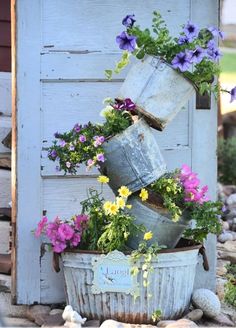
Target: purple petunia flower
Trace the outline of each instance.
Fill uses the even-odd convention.
[[[71,145],[70,145],[69,149],[70,151],[74,151],[75,150],[75,146],[73,144]]]
[[[192,37],[190,37],[186,35],[182,36],[184,35],[181,35],[178,40],[178,44],[181,45],[186,44],[190,42],[192,42]]]
[[[190,51],[188,52],[191,64],[192,63],[200,63],[204,57],[205,55],[206,54],[204,49],[199,46],[198,46],[194,49],[196,50]]]
[[[61,148],[65,147],[66,143],[64,139],[63,141],[62,138],[59,142],[59,144]]]
[[[71,164],[68,160],[66,163],[66,167],[69,168],[71,167]]]
[[[209,58],[214,61],[217,61],[222,55],[219,49],[220,48],[215,47],[215,45],[214,41],[213,40],[210,40],[207,45],[208,46],[207,53]],[[210,42],[212,41],[213,41],[214,42]]]
[[[60,138],[60,136],[59,132],[55,132],[54,135],[55,138]]]
[[[197,36],[199,29],[197,26],[190,22],[188,22],[184,27],[184,32],[186,35],[187,36],[191,38],[193,38]]]
[[[128,32],[123,31],[121,34],[116,37],[116,41],[118,44],[120,49],[130,51],[128,52],[133,52],[135,50],[136,44],[136,37],[131,35],[131,36],[126,33]]]
[[[51,158],[56,158],[57,157],[57,153],[55,149],[53,149],[53,150],[49,152],[49,156],[53,157]]]
[[[77,123],[76,125],[75,123],[74,130],[76,133],[79,133],[81,129],[81,125],[80,125]]]
[[[136,105],[130,98],[126,98],[124,101],[124,105],[127,111],[128,110],[134,110],[136,109]]]
[[[178,69],[182,72],[187,71],[191,64],[190,59],[188,53],[184,52],[181,52],[175,56],[171,63],[173,68]]]
[[[87,161],[87,167],[90,168],[95,164],[94,160],[90,159]]]
[[[134,23],[136,20],[134,19],[135,15],[134,14],[132,15],[128,15],[122,20],[122,24],[127,27],[132,27]]]
[[[232,101],[236,100],[236,86],[232,89],[231,89],[230,93],[231,97],[230,102],[234,102]]]
[[[98,147],[98,146],[102,145],[102,144],[105,140],[104,136],[95,136],[94,139],[95,140],[93,144],[94,144],[94,147]]]
[[[98,153],[96,157],[98,161],[103,162],[105,161],[104,154],[103,153],[99,153],[99,155]]]
[[[79,136],[79,140],[82,144],[83,143],[86,141],[86,136],[82,135]]]
[[[219,36],[223,41],[225,37],[225,33],[222,31],[221,31],[215,27],[213,26],[211,27],[209,27],[208,30],[209,31],[213,34],[212,35],[217,37]]]

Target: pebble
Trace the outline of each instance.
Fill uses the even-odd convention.
[[[213,319],[213,322],[217,322],[215,323],[225,326],[235,327],[234,323],[227,317],[229,316],[227,316],[222,313],[221,313]]]
[[[33,305],[29,307],[26,312],[26,316],[29,320],[34,321],[35,321],[35,317],[40,315],[49,314],[50,310],[51,310],[50,306],[38,305]]]
[[[232,241],[233,239],[233,234],[232,236],[231,232],[225,232],[221,233],[218,237],[218,241],[222,242],[220,243],[225,243],[227,241]]]
[[[4,327],[37,327],[37,325],[35,324],[30,320],[23,318],[9,317],[1,318],[3,322]]]
[[[186,315],[185,318],[190,320],[193,321],[197,321],[201,319],[203,315],[203,311],[200,309],[196,309],[194,310],[193,310]]]
[[[50,315],[61,314],[62,316],[63,310],[61,309],[52,309],[49,313]]]
[[[166,328],[198,328],[198,327],[193,321],[186,319],[180,319],[175,322],[171,323],[166,326]]]
[[[202,288],[194,291],[192,297],[192,302],[195,307],[202,310],[204,315],[210,318],[214,318],[216,316],[220,314],[221,306],[220,302],[218,298],[211,290]]]
[[[106,320],[101,324],[100,328],[154,328],[157,327],[152,325],[148,325],[142,324],[144,325],[133,324],[129,324],[120,322],[113,320]]]
[[[162,320],[157,323],[157,327],[164,327],[164,328],[168,325],[172,323],[176,322],[176,320]]]
[[[230,228],[230,226],[228,222],[227,221],[223,221],[222,224],[222,229],[225,230],[229,230]]]
[[[231,194],[227,199],[226,202],[228,205],[232,205],[236,204],[236,193]]]
[[[216,280],[216,293],[219,299],[222,301],[224,300],[225,292],[225,284],[227,283],[227,279],[219,277]]]
[[[236,193],[236,186],[234,185],[226,185],[222,186],[219,186],[219,191],[224,193],[226,196],[230,196],[232,194]]]
[[[226,274],[227,272],[226,265],[230,264],[230,261],[218,260],[217,262],[216,275],[218,276],[222,276]]]

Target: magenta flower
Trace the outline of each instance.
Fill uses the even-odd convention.
[[[49,222],[51,223],[48,223],[46,231],[46,236],[51,240],[49,241],[54,242],[56,239],[57,241],[58,233],[58,227],[59,227],[57,223],[53,222]]]
[[[236,85],[232,90],[231,88],[230,94],[231,96],[230,103],[234,101],[235,99],[236,101]]]
[[[134,14],[132,15],[128,15],[122,20],[122,24],[127,27],[132,27],[134,23],[136,20],[134,19],[135,15]]]
[[[86,136],[82,135],[79,136],[79,141],[82,143],[86,142]]]
[[[189,56],[187,52],[180,52],[180,53],[176,55],[173,59],[171,63],[173,68],[178,69],[182,72],[187,71],[191,64]]]
[[[191,169],[187,164],[183,164],[181,168],[181,175],[183,176],[187,176],[192,173]]]
[[[83,221],[84,222],[87,222],[89,218],[87,215],[83,214],[79,215],[78,214],[75,218],[75,227],[77,230],[81,230],[82,226]]]
[[[133,52],[135,50],[136,44],[136,37],[131,35],[132,36],[128,35],[128,33],[124,31],[121,34],[116,37],[116,41],[118,44],[120,49],[130,51],[128,52]]]
[[[56,253],[62,253],[66,248],[66,243],[60,240],[55,240],[53,243],[53,251]]]
[[[69,224],[65,223],[63,224],[61,224],[58,229],[58,235],[60,240],[64,241],[66,240],[70,240],[72,237],[74,233],[74,230]]]
[[[37,228],[35,232],[35,236],[38,237],[40,236],[48,221],[47,217],[45,215],[40,221],[38,224]]]
[[[104,154],[100,153],[99,154],[98,153],[96,157],[99,162],[104,162],[105,160]]]
[[[70,242],[71,246],[76,247],[77,247],[81,240],[81,235],[79,233],[75,233],[72,238]]]

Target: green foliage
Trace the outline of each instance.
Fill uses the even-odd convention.
[[[106,121],[101,128],[102,132],[103,135],[107,138],[115,135],[122,132],[132,124],[132,117],[129,111],[123,111],[113,110],[115,109],[105,112],[104,116],[106,119]]]
[[[162,196],[164,208],[165,207],[170,212],[173,221],[178,221],[182,215],[182,211],[180,207],[183,199],[184,197],[184,192],[179,180],[178,181],[177,175],[177,171],[176,174],[167,174],[162,177],[156,181],[152,184],[151,185],[151,190],[157,193]]]
[[[235,307],[236,307],[236,265],[234,264],[233,264],[226,267],[228,272],[226,277],[228,281],[225,286],[225,299],[226,303],[227,303]]]
[[[153,322],[157,322],[161,320],[162,313],[161,310],[157,309],[159,310],[154,311],[152,315],[152,318]]]
[[[194,241],[202,243],[209,233],[218,234],[220,233],[222,228],[220,223],[219,218],[222,213],[222,202],[213,202],[209,201],[202,204],[196,204],[190,209],[191,215],[191,219],[194,220],[196,225],[193,229],[187,229],[184,234],[186,238],[194,240]]]
[[[233,137],[226,140],[225,140],[221,138],[218,140],[218,167],[219,181],[225,184],[236,184],[236,137]]]
[[[132,265],[132,269],[131,273],[136,276],[139,272],[138,266],[139,266],[141,261],[143,261],[142,267],[141,267],[143,279],[143,286],[146,287],[149,285],[148,277],[149,279],[149,274],[153,272],[153,267],[151,264],[153,257],[157,257],[157,256],[159,252],[165,246],[160,246],[156,243],[152,243],[150,247],[148,244],[146,240],[143,240],[139,245],[137,250],[132,251],[131,256]]]

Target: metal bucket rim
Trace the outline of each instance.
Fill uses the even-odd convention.
[[[163,249],[159,251],[159,254],[174,253],[185,252],[195,250],[200,250],[202,246],[201,244],[197,244],[195,245],[182,247],[171,249]],[[88,254],[103,255],[108,254],[103,252],[94,250],[88,250],[70,249],[65,249],[65,251],[61,254],[65,253],[69,253],[84,254]],[[126,255],[127,255],[131,254],[131,252],[122,252]]]

